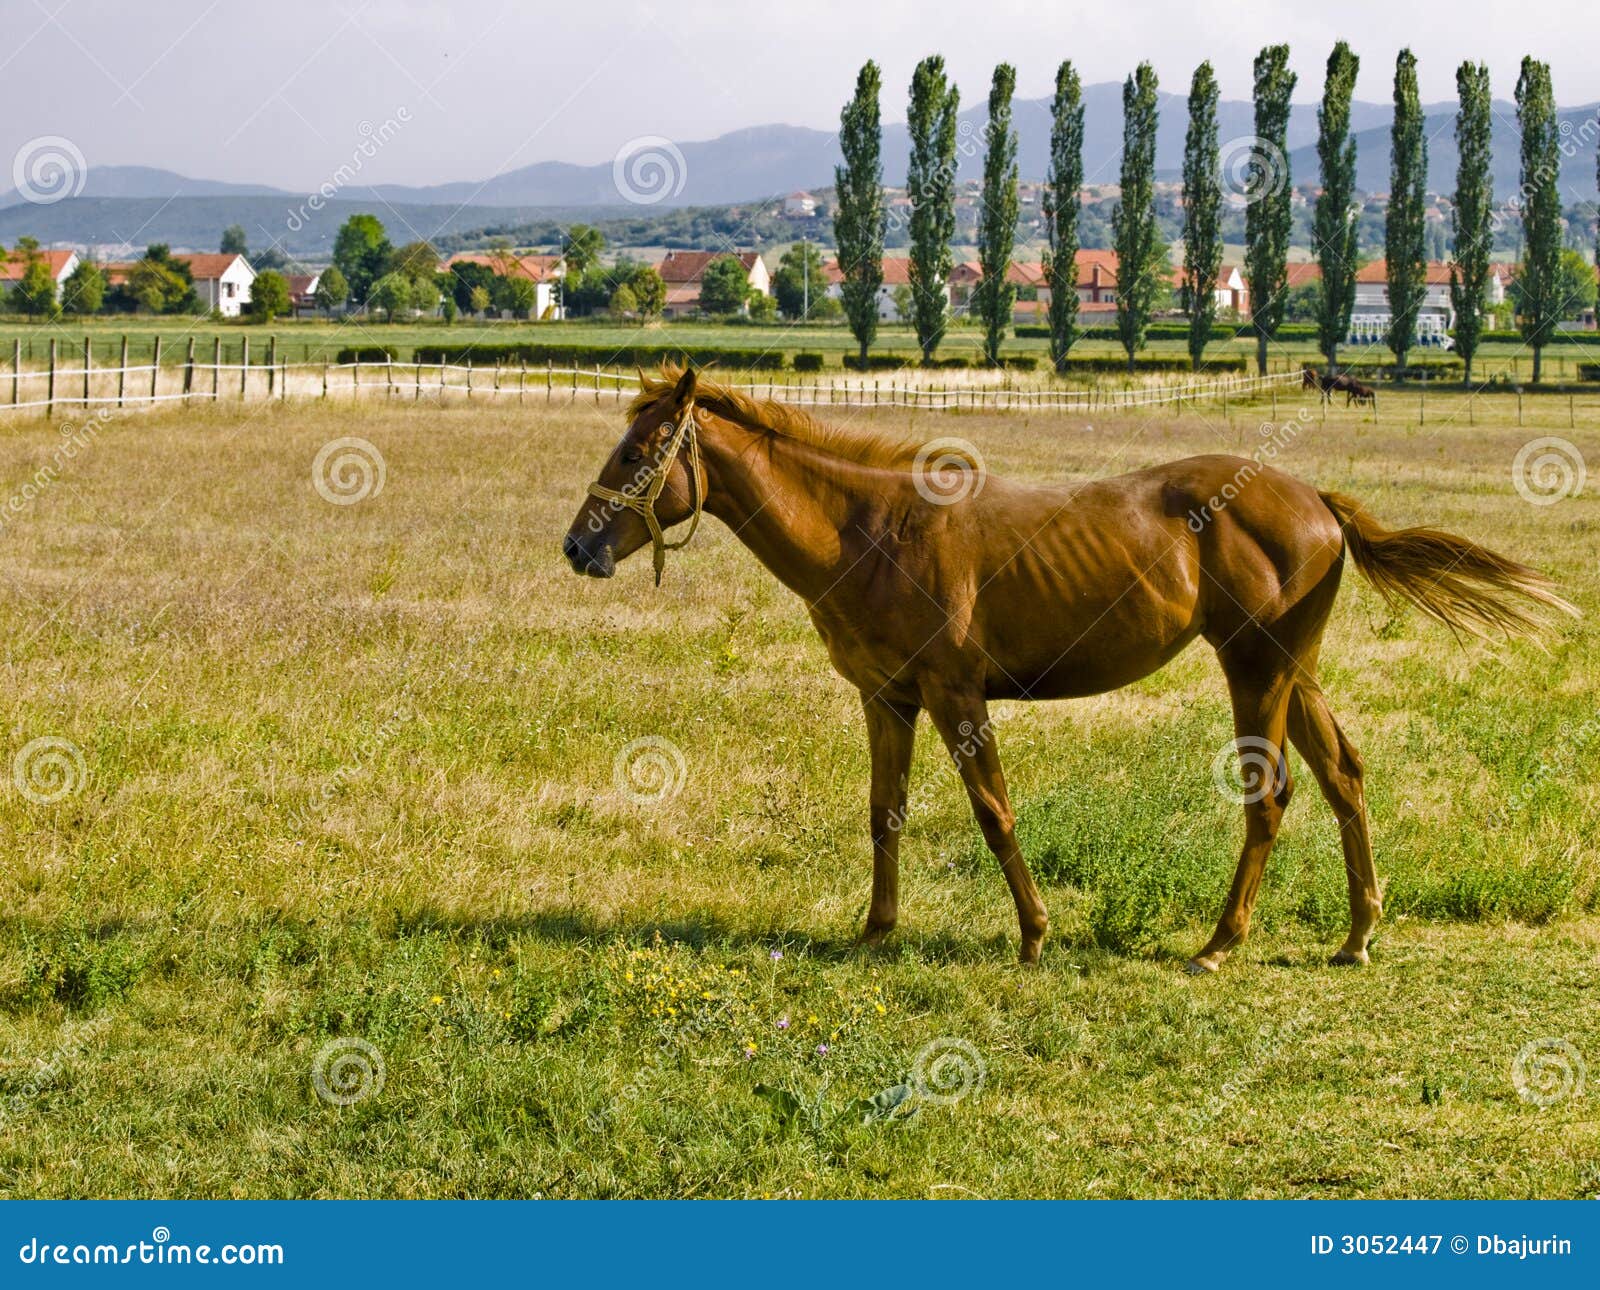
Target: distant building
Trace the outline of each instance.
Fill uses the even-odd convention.
[[[237,317],[250,302],[252,285],[257,274],[243,255],[229,253],[198,253],[173,256],[174,261],[186,263],[191,273],[197,298],[207,311],[214,311],[225,317]]]
[[[37,253],[47,266],[55,284],[56,298],[60,299],[62,286],[81,261],[78,253],[70,250],[42,250]],[[0,287],[9,290],[20,281],[27,266],[24,258],[14,252],[0,267]]]
[[[897,289],[910,286],[909,258],[904,257],[885,257],[882,261],[882,281],[877,294],[879,320],[890,321],[907,321],[901,315],[896,302]],[[828,284],[826,293],[830,298],[841,299],[844,276],[836,259],[825,261],[822,270]]]
[[[1393,319],[1389,304],[1386,261],[1378,260],[1361,267],[1355,278],[1355,299],[1348,340],[1352,344],[1382,344]],[[1448,345],[1447,333],[1456,323],[1450,291],[1450,264],[1440,261],[1429,261],[1425,267],[1425,288],[1417,319],[1417,338],[1419,346]],[[1486,305],[1495,306],[1504,302],[1509,279],[1505,265],[1492,265],[1486,289]]]
[[[293,316],[314,312],[316,308],[315,294],[320,281],[321,273],[287,275],[290,296],[291,312]]]
[[[666,288],[665,316],[674,317],[694,313],[700,309],[701,283],[706,270],[715,261],[727,258],[736,258],[745,269],[748,283],[753,292],[764,296],[771,293],[770,275],[760,254],[755,252],[740,252],[670,251],[656,266]]]
[[[783,204],[783,212],[786,217],[797,218],[811,218],[815,216],[818,204],[816,199],[810,192],[797,191],[785,196]]]
[[[566,265],[561,256],[549,254],[523,254],[480,252],[452,254],[440,267],[445,270],[458,263],[475,263],[490,268],[499,276],[525,278],[534,284],[536,293],[534,305],[530,311],[530,318],[542,321],[556,320],[564,316],[559,283],[566,273]]]

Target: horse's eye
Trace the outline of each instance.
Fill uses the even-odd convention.
[[[626,464],[635,464],[643,459],[643,453],[641,449],[636,447],[630,447],[623,452],[621,460]]]

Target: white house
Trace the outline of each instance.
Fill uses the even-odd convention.
[[[878,291],[878,317],[885,321],[902,321],[895,299],[897,288],[910,286],[909,259],[904,257],[886,257],[881,261],[882,281]],[[842,299],[843,272],[839,269],[837,259],[825,261],[822,270],[828,284],[826,293],[830,298]]]
[[[783,205],[783,213],[786,217],[797,218],[810,218],[816,215],[817,203],[816,198],[808,192],[796,191],[786,196]]]
[[[558,320],[565,315],[559,286],[566,273],[566,264],[560,256],[548,254],[520,254],[493,252],[468,252],[451,255],[440,268],[447,270],[459,263],[475,263],[489,268],[499,276],[524,278],[535,286],[535,299],[529,315],[531,319],[538,321]]]
[[[1378,260],[1363,266],[1356,275],[1354,304],[1349,339],[1351,344],[1382,343],[1392,320],[1388,297],[1386,261]],[[1425,267],[1425,289],[1417,320],[1418,345],[1448,345],[1447,333],[1456,322],[1450,291],[1450,264],[1431,260]],[[1486,291],[1486,303],[1492,306],[1504,303],[1509,277],[1506,265],[1491,265]]]
[[[55,283],[56,297],[60,298],[62,286],[79,264],[80,258],[76,251],[69,250],[42,250],[36,253],[47,266]],[[19,253],[13,252],[0,267],[0,287],[8,291],[20,281],[26,269],[26,261]]]
[[[174,256],[174,260],[186,263],[190,270],[197,299],[209,311],[214,311],[225,317],[238,317],[251,300],[251,287],[257,275],[244,256],[231,253],[197,253],[188,255]]]
[[[771,295],[770,274],[760,254],[756,252],[714,252],[683,250],[669,252],[656,266],[666,288],[664,315],[668,317],[683,316],[698,311],[700,305],[701,283],[704,273],[713,261],[725,258],[736,258],[746,271],[747,281],[752,292],[762,295]]]

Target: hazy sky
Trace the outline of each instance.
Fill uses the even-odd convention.
[[[28,141],[50,134],[71,139],[89,164],[147,164],[201,177],[311,190],[387,120],[404,123],[362,168],[361,182],[426,183],[480,178],[540,160],[603,163],[640,135],[699,140],[739,127],[778,122],[832,129],[861,60],[875,57],[885,71],[885,120],[903,119],[905,87],[919,57],[942,51],[969,104],[981,102],[995,61],[1017,65],[1020,96],[1046,96],[1058,60],[1071,56],[1088,82],[1119,79],[1141,59],[1153,61],[1164,88],[1183,94],[1196,61],[1212,59],[1227,97],[1248,97],[1252,56],[1263,42],[1289,40],[1304,100],[1319,95],[1322,66],[1333,40],[1347,38],[1363,58],[1359,97],[1388,100],[1395,52],[1405,43],[1417,52],[1425,100],[1454,97],[1454,68],[1465,57],[1488,61],[1497,97],[1510,98],[1523,52],[1550,61],[1559,103],[1569,107],[1600,98],[1593,6],[1554,0],[1513,8],[1486,0],[1410,5],[1388,0],[1344,0],[1333,6],[1274,0],[1118,0],[1114,3],[809,0],[794,4],[589,1],[563,4],[425,0],[281,0],[265,5],[206,0],[6,0],[0,55],[0,172]]]

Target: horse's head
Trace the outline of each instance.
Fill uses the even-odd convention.
[[[612,577],[616,564],[647,544],[653,544],[653,561],[658,585],[666,551],[686,544],[695,527],[678,543],[666,543],[662,531],[689,518],[698,524],[705,488],[693,411],[696,380],[693,368],[685,368],[675,385],[650,398],[652,383],[646,382],[631,423],[605,463],[563,541],[562,550],[575,572],[595,577]]]
[[[1303,365],[1303,373],[1302,388],[1305,389],[1315,388],[1318,384],[1318,374],[1317,369],[1309,365]]]

